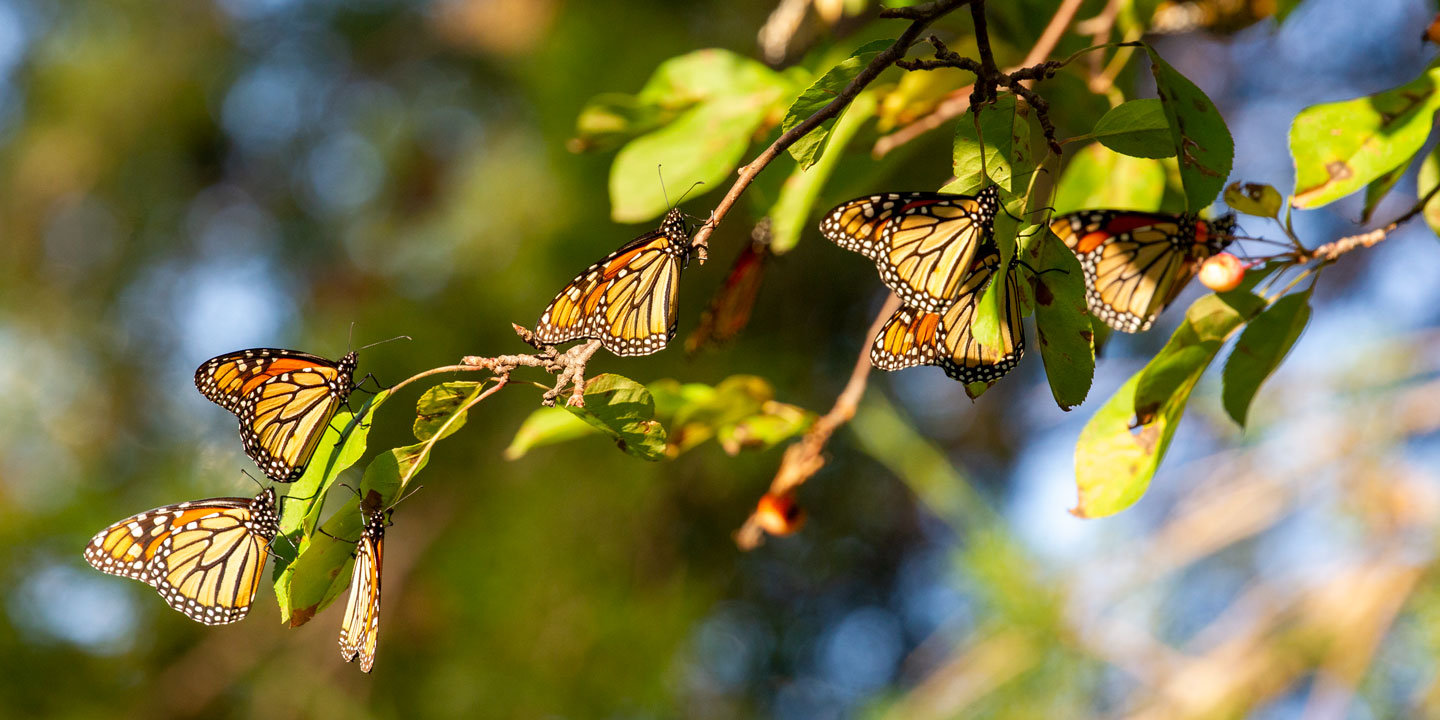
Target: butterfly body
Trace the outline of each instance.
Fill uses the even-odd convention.
[[[688,262],[690,250],[689,235],[683,216],[678,209],[673,209],[666,216],[659,229],[640,236],[582,272],[559,293],[542,314],[535,331],[536,338],[549,345],[580,339],[598,339],[606,349],[619,356],[647,355],[662,350],[675,335],[679,275]]]
[[[343,618],[339,641],[342,657],[349,663],[359,658],[361,671],[368,673],[372,671],[378,639],[378,623],[381,593],[380,578],[387,513],[377,512],[369,514],[361,536],[357,543],[350,590]]]
[[[862,254],[875,262],[882,279],[907,305],[926,312],[941,312],[956,298],[979,249],[993,243],[993,220],[1000,207],[997,186],[989,185],[974,196],[929,192],[891,192],[858,198],[836,206],[823,217],[820,227],[822,233],[842,248]]]
[[[336,361],[297,351],[271,348],[253,348],[215,357],[200,366],[195,375],[196,386],[204,396],[236,415],[245,451],[269,478],[287,484],[300,478],[335,413],[354,389],[353,375],[357,365],[357,354],[353,351]]]
[[[1175,215],[1119,210],[1087,210],[1056,217],[1050,227],[1077,255],[1085,274],[1088,306],[1091,313],[1116,330],[1132,333],[1149,329],[1158,315],[1177,297],[1205,259],[1223,250],[1231,242],[1234,222],[1233,215],[1207,221],[1188,214]]]
[[[986,289],[997,277],[1000,261],[997,250],[986,248],[973,263],[954,302],[941,312],[929,311],[907,305],[896,311],[883,327],[872,344],[871,359],[875,367],[889,371],[924,365],[938,365],[949,376],[965,384],[998,380],[1016,367],[1025,350],[1018,292],[1014,273],[1000,272],[1005,283],[999,318],[1000,344],[988,347],[975,339],[971,327]]]
[[[94,536],[83,553],[88,563],[102,572],[138,580],[152,586],[170,606],[202,624],[217,625],[238,621],[248,614],[262,577],[268,545],[279,532],[274,490],[267,488],[252,499],[228,497],[186,502],[146,511],[114,524]]]

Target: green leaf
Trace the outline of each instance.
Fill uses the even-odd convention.
[[[788,79],[757,62],[725,50],[713,49],[698,51],[663,63],[639,95],[641,102],[671,107],[686,106],[671,122],[624,145],[612,165],[609,184],[613,219],[619,222],[637,222],[652,219],[668,209],[666,195],[656,175],[656,166],[662,166],[670,185],[687,186],[697,181],[706,183],[707,190],[718,186],[738,165],[753,136],[786,95],[794,91]]]
[[[1004,94],[992,105],[984,107],[979,113],[979,135],[976,130],[975,113],[962,115],[957,124],[954,143],[953,164],[956,180],[943,188],[948,192],[974,192],[985,185],[985,176],[982,172],[981,136],[983,135],[984,158],[983,165],[991,181],[1014,194],[1024,194],[1036,162],[1031,144],[1030,124],[1033,120],[1033,111],[1022,104],[1018,106],[1014,95]]]
[[[1170,128],[1162,102],[1157,99],[1140,99],[1125,102],[1111,109],[1097,122],[1091,134],[1103,145],[1119,153],[1137,158],[1163,158],[1176,156],[1176,151]]]
[[[1269,185],[1254,183],[1242,183],[1237,181],[1227,186],[1223,197],[1226,204],[1231,208],[1239,212],[1258,217],[1277,218],[1284,199],[1277,190]]]
[[[594,96],[582,109],[577,119],[575,140],[571,144],[572,149],[581,151],[608,150],[671,122],[677,114],[691,103],[686,102],[672,107],[646,102],[640,96],[618,93],[607,93]]]
[[[598,434],[597,430],[571,413],[561,408],[543,407],[534,411],[523,423],[503,455],[508,460],[514,460],[524,456],[533,448],[554,444],[592,435]]]
[[[1000,256],[999,268],[993,276],[977,304],[976,312],[971,324],[971,334],[975,341],[983,346],[994,347],[1003,342],[1000,319],[1003,310],[1005,279],[1013,269],[1011,262],[1015,255],[1016,239],[1019,233],[1019,222],[1001,212],[994,220],[994,237]]]
[[[325,496],[340,474],[360,459],[366,450],[370,425],[368,419],[389,397],[388,391],[383,391],[368,399],[354,414],[342,407],[331,420],[326,436],[317,447],[302,477],[290,486],[282,505],[280,533],[289,538],[291,542],[277,541],[273,547],[279,556],[275,566],[274,577],[278,577],[293,554],[292,543],[312,533],[318,521]]]
[[[1373,180],[1365,187],[1365,199],[1361,219],[1361,223],[1368,223],[1379,204],[1406,172],[1410,164],[1409,162],[1404,162]]]
[[[392,505],[427,462],[433,448],[464,425],[468,409],[461,409],[481,392],[482,383],[454,382],[431,388],[417,404],[417,435],[422,426],[427,439],[419,443],[389,450],[379,455],[367,466],[360,484],[359,497],[352,498],[325,521],[322,533],[313,533],[301,543],[299,555],[277,579],[276,590],[283,620],[293,627],[303,624],[340,595],[349,580],[348,568],[352,560],[353,544],[363,526],[361,497],[366,508],[379,509]],[[464,392],[465,402],[454,402],[450,399],[456,391]]]
[[[1440,183],[1440,146],[1428,153],[1422,162],[1417,181],[1417,198],[1422,198]],[[1427,224],[1436,234],[1440,236],[1440,194],[1428,201],[1423,211],[1423,215]]]
[[[864,92],[856,97],[829,135],[829,152],[824,153],[818,161],[808,169],[797,167],[785,181],[780,191],[779,198],[769,212],[772,221],[771,252],[778,256],[792,250],[804,232],[812,227],[810,217],[815,201],[837,166],[845,148],[869,119],[874,116],[877,106],[876,93]]]
[[[1164,165],[1159,160],[1132,157],[1114,152],[1098,144],[1091,144],[1071,156],[1059,180],[1054,198],[1055,214],[1062,214],[1089,208],[1110,208],[1154,212],[1161,207],[1166,182]]]
[[[1177,420],[1194,385],[1213,359],[1223,343],[1240,324],[1255,316],[1264,306],[1264,300],[1244,289],[1238,289],[1230,292],[1202,297],[1187,309],[1185,320],[1162,349],[1147,365],[1136,388],[1134,412],[1137,422],[1142,425],[1150,423],[1167,408],[1175,408]]]
[[[464,413],[454,417],[457,410],[474,398],[482,390],[482,383],[471,381],[452,381],[429,388],[417,402],[417,416],[412,428],[416,439],[422,441],[428,440],[443,428],[446,436],[462,428],[466,419]]]
[[[1088,394],[1094,375],[1094,339],[1086,304],[1084,275],[1078,259],[1055,234],[1044,228],[1037,237],[1034,265],[1040,272],[1031,276],[1035,299],[1035,321],[1040,351],[1053,396],[1063,410],[1068,410],[1082,403]]]
[[[607,373],[592,378],[585,384],[584,407],[565,406],[565,409],[612,438],[620,449],[627,453],[647,460],[656,461],[665,458],[666,438],[665,428],[654,418],[655,408],[649,391],[642,385],[626,377]]]
[[[1214,104],[1201,90],[1167,63],[1151,48],[1147,46],[1159,96],[1168,122],[1189,209],[1195,212],[1210,205],[1223,187],[1232,167],[1234,150],[1233,141],[1223,118]]]
[[[812,412],[791,404],[771,401],[762,405],[759,412],[730,424],[718,426],[717,441],[727,453],[733,456],[744,450],[766,450],[805,433],[812,425],[817,416]]]
[[[1291,349],[1308,322],[1311,312],[1308,302],[1312,288],[1303,291],[1282,297],[1248,323],[1226,363],[1222,376],[1223,384],[1222,400],[1227,413],[1241,426],[1245,426],[1249,408],[1262,383],[1271,375]]]
[[[774,389],[766,379],[751,375],[737,375],[726,378],[701,401],[688,404],[678,409],[673,418],[669,440],[671,455],[678,455],[715,436],[721,428],[732,426],[744,419],[761,413],[764,405],[774,399]]]
[[[1144,494],[1169,445],[1181,419],[1191,390],[1226,338],[1242,325],[1246,316],[1237,306],[1257,311],[1264,301],[1245,290],[1236,290],[1226,300],[1215,294],[1202,297],[1190,307],[1185,320],[1158,355],[1121,387],[1089,421],[1078,439],[1075,461],[1079,501],[1072,514],[1090,518],[1111,515],[1129,507]],[[1130,423],[1141,403],[1147,407],[1148,422]]]
[[[1309,107],[1296,116],[1290,131],[1290,150],[1295,162],[1296,178],[1293,202],[1298,209],[1319,207],[1346,196],[1401,165],[1420,151],[1430,133],[1436,110],[1440,108],[1440,93],[1435,92],[1440,70],[1434,63],[1415,80],[1397,88],[1361,98]]]
[[[788,132],[835,99],[852,80],[882,51],[893,45],[893,40],[885,39],[870,42],[858,49],[849,57],[828,70],[797,97],[790,106],[781,124],[782,133]],[[831,117],[790,146],[789,152],[803,170],[810,168],[824,153],[832,127],[836,124],[837,118]],[[842,110],[842,118],[846,111]]]

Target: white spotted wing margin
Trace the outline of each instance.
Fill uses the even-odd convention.
[[[270,543],[279,532],[274,490],[267,488],[252,499],[228,497],[185,502],[153,509],[120,521],[97,533],[83,552],[87,562],[102,572],[138,580],[152,586],[171,607],[203,625],[221,625],[238,621],[248,614],[259,586]]]

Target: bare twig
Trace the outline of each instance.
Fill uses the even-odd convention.
[[[1332,262],[1342,255],[1358,248],[1374,246],[1385,239],[1401,225],[1423,212],[1426,206],[1440,191],[1440,183],[1429,191],[1408,211],[1383,227],[1365,233],[1344,237],[1340,239],[1320,246],[1299,258],[1301,262],[1318,259],[1327,263]]]
[[[880,17],[909,19],[913,22],[888,49],[881,52],[829,103],[789,131],[784,133],[751,162],[739,169],[737,179],[692,240],[692,247],[696,257],[703,263],[708,255],[708,238],[760,172],[788,148],[828,119],[836,116],[853,101],[856,96],[888,67],[903,57],[928,25],[940,17],[973,0],[937,0],[926,5],[886,9],[880,13]]]
[[[891,294],[869,329],[848,382],[829,411],[815,422],[802,439],[786,449],[779,468],[767,494],[777,497],[788,497],[826,464],[823,451],[834,431],[849,421],[853,416],[866,388],[871,367],[870,353],[871,341],[881,330],[884,324],[902,304],[898,296]],[[735,534],[735,541],[742,550],[749,550],[759,546],[764,541],[764,533],[756,516],[753,512]]]
[[[493,372],[502,386],[508,382],[510,372],[519,367],[539,367],[557,376],[555,385],[543,395],[543,403],[547,406],[554,406],[556,398],[570,385],[571,393],[566,404],[577,407],[583,407],[584,373],[589,360],[601,346],[600,340],[592,340],[569,349],[563,353],[558,353],[554,346],[539,342],[530,330],[516,324],[511,325],[522,340],[536,348],[538,353],[522,355],[503,355],[492,357],[468,356],[462,358],[461,367],[468,369],[484,369]]]
[[[872,157],[879,160],[891,151],[937,128],[971,108],[970,98],[976,86],[969,85],[950,92],[935,108],[932,112],[897,130],[877,140],[872,150]],[[1018,66],[1007,71],[1011,72],[1036,65],[1042,62],[1052,53],[1080,7],[1082,0],[1065,0],[1057,10],[1037,41]]]

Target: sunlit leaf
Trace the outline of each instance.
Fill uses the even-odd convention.
[[[1089,421],[1077,441],[1075,463],[1079,502],[1072,512],[1080,517],[1099,517],[1113,514],[1129,507],[1144,494],[1169,445],[1181,419],[1191,390],[1226,338],[1240,327],[1248,313],[1256,312],[1264,301],[1245,290],[1233,291],[1229,302],[1214,294],[1202,297],[1190,307],[1185,320],[1158,355],[1114,394]],[[1131,423],[1143,402],[1148,423]]]
[[[600,433],[594,427],[562,408],[550,407],[541,407],[536,410],[524,421],[504,453],[504,457],[510,461],[522,457],[534,448],[567,441]]]
[[[1308,302],[1313,286],[1303,291],[1282,297],[1248,323],[1224,366],[1222,401],[1227,412],[1241,427],[1245,426],[1249,408],[1262,383],[1275,371],[1293,346],[1308,322],[1311,312]]]
[[[1384,199],[1410,166],[1410,162],[1403,162],[1370,182],[1365,187],[1365,198],[1361,218],[1361,223],[1368,223],[1382,200]]]
[[[612,149],[629,140],[651,131],[672,121],[676,115],[692,103],[684,102],[671,107],[647,102],[639,96],[619,93],[605,93],[593,97],[582,109],[576,121],[576,137],[570,146],[575,150],[583,151]]]
[[[1218,109],[1205,93],[1167,63],[1151,48],[1147,47],[1159,95],[1170,129],[1189,210],[1197,211],[1210,205],[1223,187],[1232,167],[1234,149],[1232,137]]]
[[[1417,179],[1417,199],[1422,198],[1440,183],[1440,146],[1425,155]],[[1440,236],[1440,194],[1426,204],[1423,210],[1424,219],[1434,233]]]
[[[702,193],[714,189],[735,170],[758,128],[793,89],[787,78],[755,61],[725,50],[707,49],[664,62],[639,95],[641,102],[670,107],[686,107],[671,122],[626,144],[617,155],[610,171],[611,218],[619,222],[637,222],[653,219],[668,210],[667,195],[655,172],[660,165],[669,184],[685,186],[704,181]]]
[[[735,455],[744,450],[766,450],[802,434],[808,430],[816,418],[815,414],[797,406],[770,400],[763,404],[757,413],[750,415],[730,424],[720,425],[717,429],[717,441],[728,454]]]
[[[608,373],[596,376],[586,382],[584,393],[584,407],[565,406],[566,410],[610,437],[626,453],[648,460],[655,461],[665,458],[666,430],[655,418],[655,407],[649,391],[642,385],[623,376]]]
[[[1224,198],[1225,204],[1235,211],[1258,217],[1276,218],[1283,203],[1283,198],[1277,190],[1270,185],[1255,183],[1242,183],[1237,181],[1226,187]]]
[[[413,426],[414,436],[421,441],[428,440],[443,428],[446,436],[460,429],[465,423],[465,414],[454,417],[456,412],[482,390],[482,383],[471,381],[452,381],[429,388],[417,402],[417,416]]]
[[[1157,160],[1131,157],[1114,152],[1098,144],[1091,144],[1070,156],[1057,185],[1054,202],[1055,213],[1061,214],[1083,209],[1108,208],[1153,212],[1160,209],[1165,189],[1165,171],[1163,163]]]
[[[801,93],[789,107],[781,124],[781,132],[788,132],[833,101],[854,78],[882,51],[893,45],[893,40],[885,39],[870,42],[858,49],[849,57],[832,67]],[[824,154],[831,130],[836,125],[837,117],[831,117],[790,146],[789,152],[803,170],[808,169]]]
[[[1034,267],[1040,272],[1030,275],[1035,297],[1035,319],[1039,348],[1053,396],[1062,409],[1068,410],[1082,403],[1088,394],[1094,376],[1094,349],[1090,318],[1086,308],[1084,274],[1077,258],[1058,237],[1046,228],[1038,234],[1037,250]]]
[[[1440,100],[1436,85],[1440,68],[1433,64],[1415,80],[1402,86],[1376,94],[1345,101],[1311,106],[1297,114],[1290,131],[1290,148],[1297,169],[1293,204],[1299,208],[1319,207],[1351,194],[1413,157],[1421,149],[1429,135]]]
[[[1176,151],[1168,121],[1161,101],[1157,99],[1140,99],[1126,102],[1111,109],[1097,122],[1091,134],[1103,145],[1121,154],[1142,158],[1163,158],[1175,156]]]

